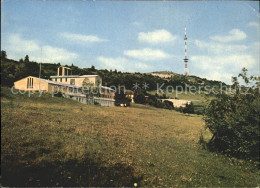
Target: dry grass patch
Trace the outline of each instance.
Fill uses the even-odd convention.
[[[203,129],[203,121],[201,116],[195,115],[187,115],[174,111],[159,109],[148,106],[134,104],[130,107],[125,108],[115,107],[105,107],[81,104],[68,99],[53,98],[47,95],[40,98],[33,96],[29,98],[24,96],[16,96],[12,98],[2,98],[2,134],[1,152],[3,185],[8,186],[132,186],[136,183],[140,186],[194,186],[258,186],[258,176],[257,169],[250,163],[233,159],[203,150],[198,143],[200,134]],[[16,178],[16,183],[12,180]]]

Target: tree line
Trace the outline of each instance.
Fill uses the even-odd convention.
[[[217,81],[212,81],[201,78],[195,76],[191,76],[187,77],[186,76],[177,74],[167,79],[158,77],[143,73],[135,72],[136,73],[123,72],[115,70],[99,69],[101,70],[96,69],[93,65],[88,68],[81,68],[72,64],[70,65],[64,65],[72,69],[73,75],[91,75],[96,74],[102,77],[103,85],[108,86],[125,86],[126,89],[133,90],[139,88],[134,88],[134,84],[138,83],[141,89],[145,83],[148,87],[144,88],[148,91],[152,91],[157,90],[158,86],[164,85],[160,89],[164,89],[169,85],[173,87],[180,86],[189,90],[190,85],[197,87],[202,85],[219,86],[221,82]],[[13,86],[13,82],[28,76],[32,76],[39,77],[39,63],[30,60],[28,55],[18,61],[10,59],[9,60],[5,51],[1,51],[1,70],[2,85],[7,86]],[[55,63],[41,63],[41,78],[49,79],[49,77],[57,74],[57,68],[62,65],[59,62]]]

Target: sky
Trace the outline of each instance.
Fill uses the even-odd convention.
[[[120,2],[103,1],[19,1],[3,0],[1,4],[1,50],[6,50],[8,58],[19,60],[29,54],[30,60],[47,63],[60,63],[64,65],[69,65],[73,64],[82,68],[93,66],[99,69],[109,69],[127,72],[136,72],[169,71],[184,74],[184,26],[187,30],[188,65],[189,74],[215,80],[231,83],[231,77],[238,75],[242,68],[246,67],[251,75],[259,75],[259,38],[260,32],[259,15],[259,1],[202,1],[198,2],[186,1],[158,1],[144,1],[140,2],[132,1]]]

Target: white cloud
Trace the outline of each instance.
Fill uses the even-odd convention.
[[[214,42],[206,42],[198,40],[194,40],[194,44],[200,49],[202,50],[206,50],[207,52],[216,54],[227,53],[237,53],[242,52],[248,49],[249,48],[245,45],[242,45],[226,44]]]
[[[241,71],[243,67],[245,67],[250,70],[253,70],[257,65],[256,61],[255,60],[251,55],[243,54],[235,54],[231,55],[227,55],[221,56],[222,55],[214,56],[193,56],[191,57],[191,61],[193,72],[197,72],[199,76],[205,77],[209,79],[218,80],[219,80],[223,81],[227,83],[231,83],[231,77],[236,75]]]
[[[145,32],[140,32],[138,35],[138,40],[142,42],[148,42],[146,43],[156,44],[168,42],[174,41],[177,37],[172,35],[170,32],[164,29],[160,30],[158,30],[151,32],[143,33]]]
[[[28,53],[33,52],[38,50],[39,52],[40,48],[36,41],[32,40],[26,40],[22,39],[20,35],[18,34],[11,34],[8,38],[8,48],[12,48],[12,51],[19,52],[26,52]]]
[[[141,60],[146,61],[160,60],[170,58],[168,57],[172,57],[170,55],[162,51],[157,49],[157,50],[146,48],[145,49],[131,50],[124,51],[124,55]]]
[[[139,62],[130,60],[126,58],[120,57],[114,58],[99,56],[97,59],[97,60],[100,64],[100,67],[108,69],[112,69],[113,70],[115,69],[126,72],[145,72],[151,70],[151,66],[144,63]]]
[[[64,32],[66,33],[61,33],[60,35],[65,38],[71,41],[79,43],[88,43],[99,42],[103,42],[107,41],[107,40],[97,37],[99,36],[91,35],[85,35],[72,33],[68,33]]]
[[[225,42],[238,41],[243,40],[247,37],[246,33],[238,29],[231,29],[233,30],[229,31],[229,34],[225,36],[218,35],[210,37],[213,40],[221,42]]]
[[[69,62],[75,59],[78,55],[75,53],[67,51],[66,49],[60,48],[49,46],[44,46],[42,47],[43,55],[43,62]],[[38,57],[35,57],[36,62],[42,60]]]
[[[256,27],[258,30],[260,27],[260,23],[258,22],[250,22],[249,21],[248,26]]]
[[[25,55],[29,55],[30,60],[35,61],[50,62],[54,63],[55,62],[70,62],[74,60],[78,55],[75,53],[62,48],[55,47],[47,45],[41,46],[38,44],[40,43],[35,40],[30,40],[24,39],[18,34],[10,34],[8,38],[6,48],[7,54],[8,52],[8,57],[15,59],[19,59],[25,56]],[[42,49],[42,58],[40,57],[41,55],[41,47]]]

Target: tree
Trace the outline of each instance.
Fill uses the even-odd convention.
[[[115,98],[115,105],[117,106],[121,106],[119,105],[124,104],[126,106],[130,106],[131,99],[127,98],[126,97],[126,96],[124,92],[124,90],[118,90],[115,94],[114,100]]]
[[[137,103],[141,104],[145,104],[146,102],[145,94],[142,92],[136,92],[134,95],[134,102]]]
[[[194,114],[195,113],[194,108],[194,106],[192,102],[189,104],[187,103],[183,109],[182,110],[183,113],[187,113]]]
[[[96,71],[95,66],[92,65],[90,69],[92,71]]]
[[[164,108],[167,109],[171,110],[174,109],[173,103],[169,101],[165,101],[162,103]]]
[[[1,71],[2,69],[1,76],[1,85],[10,86],[12,86],[14,81],[15,81],[15,64],[11,62],[12,63],[7,63],[4,61],[2,61],[1,64]]]
[[[237,77],[233,77],[233,93],[220,93],[216,95],[216,99],[212,100],[206,108],[205,110],[204,119],[207,127],[213,135],[211,139],[208,144],[209,149],[229,154],[230,155],[243,158],[252,158],[259,161],[259,142],[260,134],[259,130],[260,116],[260,108],[259,77],[247,77],[247,70],[244,68],[239,76],[243,79],[246,85],[243,87],[238,81]]]
[[[30,61],[29,62],[29,57],[30,56],[26,55],[24,61],[26,62],[24,63],[29,63]]]
[[[2,49],[1,54],[1,59],[4,60],[8,57],[7,56],[6,51],[3,51]]]
[[[91,101],[90,100],[94,101],[94,97],[99,95],[98,87],[95,87],[94,83],[90,82],[89,78],[85,78],[83,81],[82,85],[83,87],[83,91],[85,95],[86,93],[86,97],[87,101]]]

